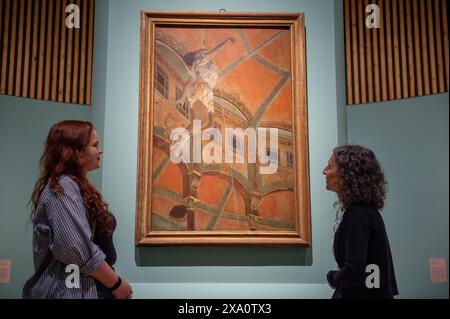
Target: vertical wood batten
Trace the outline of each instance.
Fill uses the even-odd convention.
[[[392,0],[392,12],[393,38],[394,44],[393,48],[394,60],[395,82],[395,95],[396,99],[402,98],[401,83],[401,76],[399,44],[399,25],[398,16],[398,0]]]
[[[52,38],[53,40],[52,28],[54,19],[54,15],[53,10],[54,9],[53,0],[48,0],[48,15],[47,20],[46,43],[46,53],[45,51],[46,57],[45,67],[44,86],[44,93],[43,97],[46,101],[50,99],[50,93],[52,81],[51,78],[51,69],[52,65],[51,61],[52,53]]]
[[[366,84],[366,71],[365,54],[365,50],[364,41],[365,43],[364,34],[365,22],[364,15],[365,9],[364,11],[363,0],[358,1],[357,12],[358,12],[357,17],[358,32],[359,54],[359,61],[360,81],[361,103],[367,103]]]
[[[80,79],[78,97],[78,104],[85,104],[85,87],[86,79],[85,75],[86,69],[86,61],[87,37],[88,27],[87,29],[88,21],[88,6],[85,0],[84,2],[83,0],[81,10],[82,14],[81,15],[81,43],[80,66]]]
[[[391,0],[386,0],[386,33],[387,55],[388,77],[388,86],[389,100],[395,99],[394,76],[394,68],[392,44],[392,38],[391,15]]]
[[[430,55],[430,60],[431,80],[431,84],[432,92],[433,94],[437,93],[437,85],[436,66],[434,40],[434,30],[433,7],[433,1],[427,1],[428,24],[428,36]]]
[[[89,6],[89,25],[88,32],[87,63],[87,70],[86,77],[87,75],[86,85],[86,104],[91,105],[91,90],[92,74],[93,52],[93,45],[94,23],[94,16],[95,12],[94,7],[94,0],[88,0]]]
[[[34,13],[32,17],[33,21],[33,31],[32,46],[31,65],[30,84],[29,93],[28,97],[34,98],[36,97],[37,81],[37,75],[38,45],[39,17],[40,15],[38,14],[40,6],[39,5],[39,0],[34,0]]]
[[[418,0],[413,0],[413,13],[414,29],[415,59],[414,63],[415,65],[415,72],[416,76],[415,79],[415,83],[417,87],[417,95],[422,97],[423,93],[422,79],[421,52],[419,26],[420,22],[420,18],[418,10]]]
[[[407,57],[407,50],[405,38],[405,14],[403,0],[399,0],[399,23],[400,27],[399,30],[400,34],[401,58],[401,71],[402,93],[402,97],[405,98],[409,97],[408,86],[408,75],[407,62],[408,64]]]
[[[413,97],[416,96],[415,78],[414,63],[414,46],[412,26],[412,13],[411,4],[409,0],[407,0],[405,4],[406,18],[406,31],[407,41],[408,63],[408,75],[409,89],[410,87],[409,93],[409,97]]]
[[[71,103],[77,103],[78,93],[78,81],[79,71],[78,73],[79,65],[79,60],[80,54],[79,56],[80,44],[80,29],[74,29],[75,36],[74,45],[73,67],[73,77],[71,99]],[[80,8],[80,1],[76,0],[76,6],[77,4]]]
[[[386,94],[388,94],[387,89],[388,82],[386,72],[386,54],[385,35],[386,27],[385,23],[384,2],[383,0],[379,0],[378,4],[380,9],[380,27],[377,31],[373,33],[375,38],[373,39],[374,45],[374,52],[378,52],[378,50],[375,51],[375,47],[378,43],[376,35],[378,32],[379,36],[379,47],[380,57],[376,61],[374,56],[374,63],[379,64],[379,68],[377,67],[376,69],[380,69],[381,77],[380,79],[375,73],[375,87],[376,92],[379,92],[379,88],[381,85],[381,96],[377,96],[376,101],[379,102],[380,100],[384,101],[388,99]]]
[[[25,12],[25,0],[19,0],[19,9],[20,7],[19,16],[19,29],[18,34],[17,55],[17,59],[16,72],[15,70],[16,75],[15,86],[14,84],[15,89],[13,95],[20,96],[21,90],[23,71],[23,58],[24,38],[24,34]]]
[[[434,7],[435,9],[434,14],[436,22],[436,33],[435,31],[436,39],[437,62],[438,84],[438,92],[441,93],[445,92],[444,71],[443,59],[442,52],[442,42],[441,37],[442,29],[441,31],[440,12],[440,8],[439,1],[435,1],[435,6]]]
[[[29,90],[30,68],[31,47],[31,33],[32,15],[33,11],[32,10],[32,2],[27,0],[26,28],[25,35],[24,61],[23,76],[23,84],[22,91],[20,95],[24,97],[29,97]]]
[[[422,56],[423,75],[423,79],[424,91],[425,95],[430,95],[429,69],[428,53],[427,36],[426,18],[425,3],[426,0],[420,0],[420,5],[421,19],[420,17],[421,25],[421,40],[422,48],[421,46]]]
[[[4,32],[3,25],[4,5],[4,1],[2,0],[0,0],[0,80],[1,78],[2,70],[3,50],[3,36]]]
[[[43,99],[44,78],[45,54],[46,31],[47,9],[47,0],[41,0],[41,5],[40,28],[39,51],[38,65],[37,94],[37,99]]]
[[[351,1],[351,10],[352,32],[351,36],[352,38],[352,52],[353,72],[354,94],[354,103],[359,105],[360,101],[360,97],[359,74],[359,62],[358,58],[357,27],[357,20],[356,16],[357,14],[356,5],[357,5],[355,1]]]
[[[53,101],[57,101],[58,95],[58,86],[59,62],[60,42],[59,42],[61,26],[61,21],[62,17],[61,10],[61,0],[56,0],[55,17],[54,21],[53,40],[54,45],[53,46],[53,53],[52,64],[53,62],[52,71],[52,76],[51,95],[50,99]]]
[[[443,32],[442,36],[444,40],[444,56],[445,70],[446,76],[445,74],[446,82],[446,90],[448,93],[449,89],[449,41],[448,26],[447,5],[447,0],[441,0],[442,7],[442,11],[443,23],[442,21],[443,28]]]
[[[90,100],[92,76],[93,44],[94,16],[95,0],[0,0],[0,94],[4,94],[70,103],[86,104]],[[74,3],[80,10],[80,28],[66,28],[66,17],[75,11],[66,11],[67,5]]]
[[[9,67],[8,76],[7,93],[12,96],[14,93],[15,71],[16,51],[17,36],[16,38],[17,22],[17,18],[18,2],[13,0],[12,5],[12,10],[11,27],[10,48],[9,46],[10,51],[9,56]]]
[[[373,73],[377,73],[378,63],[374,64],[372,61],[372,51],[371,32],[376,34],[376,30],[365,27],[365,49],[367,64],[367,88],[368,102],[372,103],[374,100],[374,94]],[[364,0],[363,12],[366,10],[364,10],[369,4],[369,0]]]
[[[344,37],[345,35],[345,40],[346,62],[346,67],[347,99],[347,104],[353,104],[353,94],[352,75],[352,71],[351,48],[351,42],[350,29],[351,31],[350,24],[351,26],[349,0],[344,0],[344,12],[345,32]]]
[[[64,102],[67,103],[71,103],[71,93],[73,77],[73,52],[74,32],[75,28],[67,28],[66,35],[67,46],[65,72],[66,72],[65,79],[65,91]],[[70,5],[71,1],[69,1]]]
[[[10,22],[10,10],[11,0],[5,0],[4,17],[5,24],[3,32],[2,60],[1,82],[0,91],[1,95],[6,93],[7,77],[8,59],[9,49],[8,51],[9,45]]]
[[[65,84],[65,68],[67,67],[66,62],[66,28],[65,24],[66,20],[65,15],[65,9],[67,5],[67,0],[62,0],[62,4],[61,8],[62,16],[60,23],[60,42],[59,63],[58,98],[58,102],[64,102]]]

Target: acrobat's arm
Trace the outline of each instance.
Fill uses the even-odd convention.
[[[219,44],[214,48],[209,51],[207,51],[204,55],[208,57],[217,53],[222,49],[223,49],[225,45],[229,42],[234,43],[236,40],[232,37],[228,37],[228,38]]]

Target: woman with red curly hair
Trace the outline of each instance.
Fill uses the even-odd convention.
[[[373,152],[366,148],[356,145],[348,145],[335,148],[323,172],[326,178],[326,188],[337,194],[340,208],[336,217],[333,251],[339,269],[328,271],[327,280],[330,286],[334,289],[333,299],[350,298],[386,298],[391,299],[398,293],[390,247],[383,219],[379,212],[384,206],[386,181],[380,165]]]
[[[111,238],[116,225],[115,217],[108,211],[108,206],[103,200],[101,195],[86,178],[87,173],[100,167],[100,159],[102,152],[99,146],[98,137],[93,125],[89,122],[70,120],[54,124],[48,135],[41,161],[41,174],[35,185],[31,200],[32,204],[33,240],[33,255],[35,272],[25,285],[23,291],[23,298],[81,298],[85,299],[108,298],[131,298],[132,291],[129,283],[119,277],[112,268],[116,258],[116,252]]]

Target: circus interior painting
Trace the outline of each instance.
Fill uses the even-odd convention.
[[[284,233],[294,233],[299,231],[299,207],[296,182],[296,165],[300,152],[295,152],[292,56],[292,36],[290,27],[280,26],[227,26],[219,27],[163,25],[155,27],[152,36],[152,84],[150,115],[152,119],[149,159],[151,163],[151,189],[147,215],[150,232],[177,233],[190,232],[239,234]],[[214,159],[205,161],[205,154]]]

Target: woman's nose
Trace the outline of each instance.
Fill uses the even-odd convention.
[[[325,174],[326,176],[326,170],[328,169],[324,168],[322,172],[324,176]]]

